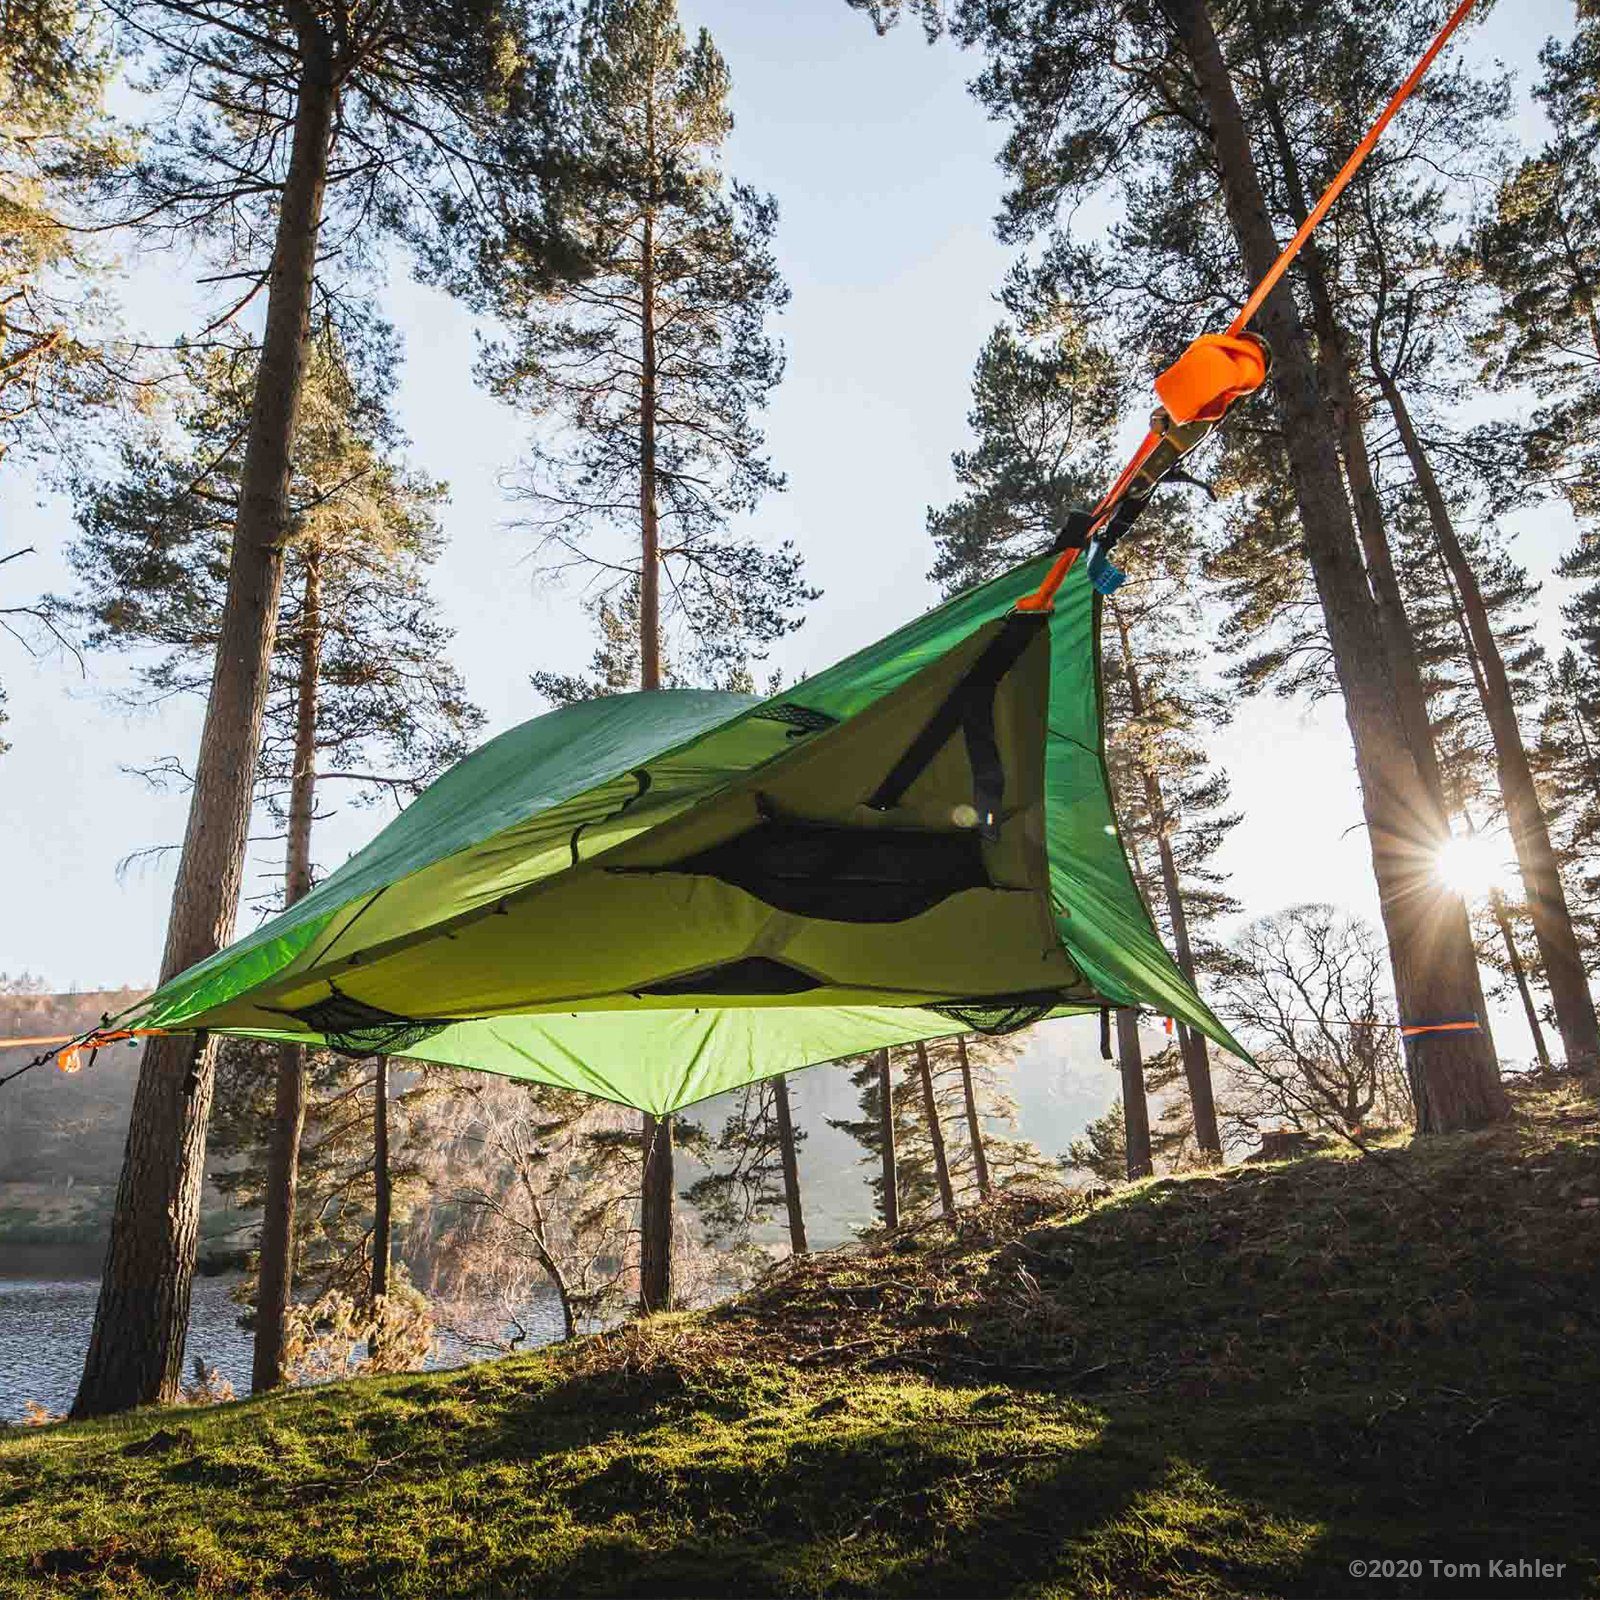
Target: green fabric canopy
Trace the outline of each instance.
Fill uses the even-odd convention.
[[[999,1031],[1042,1016],[1139,1003],[1192,1024],[1231,1051],[1239,1048],[1169,960],[1128,869],[1109,794],[1101,727],[1097,600],[1079,563],[1047,617],[1012,612],[1049,566],[1046,556],[936,609],[821,674],[769,699],[682,689],[574,703],[500,735],[445,774],[377,837],[293,907],[165,985],[142,1007],[140,1026],[245,1035],[454,1064],[577,1089],[659,1114],[766,1076],[892,1044],[976,1028]]]

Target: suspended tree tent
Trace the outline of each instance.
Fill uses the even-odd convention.
[[[1140,1003],[1193,1025],[1230,1050],[1238,1047],[1167,957],[1130,873],[1109,795],[1101,722],[1097,596],[1080,563],[1047,612],[1014,611],[1052,566],[1047,555],[946,604],[790,691],[767,699],[689,689],[625,695],[572,704],[500,735],[446,773],[375,839],[288,911],[166,984],[140,1008],[137,1029],[213,1032],[412,1057],[567,1087],[659,1114],[773,1074],[887,1045],[973,1028],[999,1032],[1047,1016]]]

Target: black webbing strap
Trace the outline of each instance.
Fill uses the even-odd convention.
[[[1100,1021],[1100,1053],[1102,1058],[1108,1061],[1113,1059],[1113,1054],[1111,1038],[1111,1009],[1107,1006],[1102,1006],[1099,1013]]]
[[[995,732],[994,707],[996,688],[1049,617],[1042,613],[1013,613],[954,689],[914,739],[867,802],[875,811],[893,809],[959,728],[963,732],[972,775],[979,834],[987,840],[997,839],[1005,776]]]

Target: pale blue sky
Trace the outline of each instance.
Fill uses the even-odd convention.
[[[772,453],[791,483],[760,515],[770,536],[795,538],[824,597],[775,659],[787,676],[816,669],[886,630],[932,601],[923,510],[950,497],[949,453],[964,442],[970,365],[997,312],[991,297],[1010,256],[991,236],[1000,183],[991,158],[1000,138],[963,90],[975,62],[907,27],[883,41],[839,0],[753,5],[746,0],[681,0],[686,22],[709,25],[732,69],[737,124],[728,170],[779,197],[778,254],[794,298],[780,325],[790,364],[767,421]],[[90,660],[86,677],[60,658],[33,663],[1,639],[0,674],[10,694],[9,754],[0,759],[0,971],[32,970],[58,988],[149,983],[157,967],[171,882],[170,860],[116,876],[121,857],[181,836],[185,799],[153,794],[124,768],[169,752],[190,756],[198,734],[198,706],[128,715],[108,703],[125,669],[111,658]],[[452,484],[437,590],[458,633],[455,655],[494,732],[536,713],[529,672],[582,665],[590,648],[575,592],[541,588],[513,531],[501,483],[525,436],[524,424],[472,384],[473,322],[457,305],[396,275],[381,294],[407,348],[400,408],[417,464]],[[1341,714],[1248,702],[1214,744],[1246,816],[1223,860],[1252,915],[1314,897],[1375,911]],[[0,546],[37,546],[38,556],[7,568],[8,595],[65,585],[59,550],[71,531],[66,507],[12,473],[0,486]],[[1570,3],[1502,4],[1465,46],[1476,56],[1496,55],[1528,77],[1541,39],[1570,27]],[[129,322],[154,334],[176,332],[186,317],[185,262],[144,263],[128,292]],[[323,825],[317,854],[325,871],[371,834],[385,812],[347,809]],[[1519,554],[1542,576],[1571,535],[1557,515],[1526,518]],[[1503,1051],[1526,1053],[1526,1039],[1515,1024],[1504,1029]],[[1555,593],[1545,594],[1546,642],[1556,643]]]

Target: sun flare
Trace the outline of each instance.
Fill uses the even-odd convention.
[[[1434,874],[1442,885],[1469,901],[1487,899],[1493,892],[1509,889],[1513,869],[1509,839],[1494,834],[1478,833],[1453,836],[1440,847],[1435,856]]]

